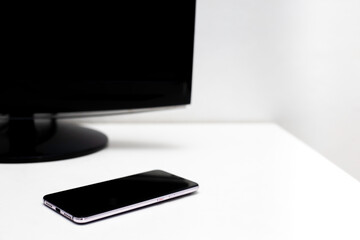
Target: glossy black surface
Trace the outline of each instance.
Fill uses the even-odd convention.
[[[44,196],[44,200],[45,200],[66,212],[78,218],[87,217],[134,204],[190,188],[198,186],[198,184],[163,171],[159,170],[152,171],[99,183],[78,188],[51,194]]]
[[[0,88],[0,114],[81,112],[141,108],[189,104],[190,100],[193,56],[195,8],[195,0],[158,0],[154,1],[138,0],[139,1],[55,2],[37,3],[33,2],[9,3],[2,6],[3,10],[1,28],[1,54],[2,64]]]
[[[29,118],[19,120],[16,118],[6,122],[0,121],[0,163],[18,163],[41,162],[72,158],[89,154],[103,149],[107,144],[107,137],[102,133],[95,130],[68,124],[57,123],[55,119],[49,120],[36,120]]]

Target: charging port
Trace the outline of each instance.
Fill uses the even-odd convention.
[[[61,212],[59,208],[56,207],[55,209],[59,214]]]

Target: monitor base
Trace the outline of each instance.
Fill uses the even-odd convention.
[[[17,119],[10,118],[7,122],[0,123],[0,163],[25,163],[42,162],[66,159],[78,157],[96,152],[106,147],[108,140],[104,134],[95,130],[90,129],[71,124],[59,123],[54,119],[39,119],[35,120],[31,118]]]

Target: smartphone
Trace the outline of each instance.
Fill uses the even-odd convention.
[[[43,198],[45,205],[65,217],[76,223],[86,223],[104,218],[121,213],[153,204],[184,195],[197,191],[200,186],[196,183],[161,170],[154,170],[138,174],[94,184],[63,191],[46,195]]]

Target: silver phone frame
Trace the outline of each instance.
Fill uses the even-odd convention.
[[[59,208],[53,204],[45,200],[44,201],[44,205],[50,208],[61,215],[74,222],[77,223],[81,224],[90,222],[98,220],[118,214],[122,213],[143,207],[164,201],[189,194],[194,192],[198,190],[199,186],[194,187],[158,197],[148,200],[130,205],[120,208],[112,210],[91,216],[85,217],[77,217],[70,214],[60,208]]]

